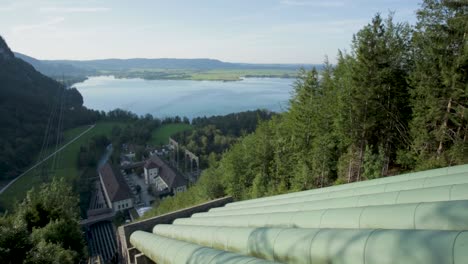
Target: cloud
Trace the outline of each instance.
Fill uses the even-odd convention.
[[[6,12],[13,11],[21,7],[25,3],[13,2],[12,3],[2,4],[0,7],[0,12]]]
[[[15,26],[11,29],[12,33],[16,34],[20,34],[28,31],[39,30],[50,29],[54,26],[63,22],[66,19],[63,17],[55,17],[41,23],[25,25],[21,25]]]
[[[280,0],[280,3],[284,5],[293,6],[304,6],[323,7],[341,7],[345,5],[345,3],[341,1],[337,1],[319,0]]]
[[[42,7],[38,10],[41,12],[58,13],[91,13],[102,12],[106,12],[110,10],[110,8],[104,7]]]

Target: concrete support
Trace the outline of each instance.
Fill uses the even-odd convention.
[[[177,168],[179,168],[179,146],[178,142],[174,140],[171,138],[169,138],[169,145],[172,146],[173,150],[173,152],[171,156],[171,165]]]
[[[185,159],[186,171],[188,171],[187,166],[189,165],[188,163],[190,162],[190,172],[193,176],[194,170],[194,166],[196,166],[196,168],[195,173],[199,174],[199,157],[197,156],[193,153],[186,149],[185,148],[185,153],[184,155]]]
[[[130,235],[134,232],[138,230],[146,231],[147,232],[151,232],[154,226],[158,224],[171,224],[175,219],[189,217],[195,213],[201,212],[205,212],[212,208],[217,207],[223,206],[233,201],[232,197],[224,197],[191,207],[179,210],[174,212],[159,216],[137,222],[127,224],[119,227],[118,230],[118,238],[120,247],[120,252],[122,257],[122,261],[127,264],[133,263],[134,257],[130,257],[130,253],[129,246],[131,249],[130,239]]]
[[[154,264],[154,262],[142,253],[140,253],[134,256],[134,263],[137,264]]]
[[[132,247],[127,250],[127,262],[125,263],[134,263],[135,257],[136,255],[140,253],[136,248]]]

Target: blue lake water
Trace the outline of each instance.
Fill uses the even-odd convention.
[[[249,78],[234,82],[208,81],[171,80],[117,79],[111,76],[101,76],[90,78],[82,83],[74,84],[83,96],[85,106],[92,109],[108,111],[117,108],[128,110],[140,115],[149,113],[157,117],[163,117],[179,115],[190,117],[220,115],[236,112],[259,109],[267,109],[278,112],[286,110],[291,93],[294,79],[268,78]]]

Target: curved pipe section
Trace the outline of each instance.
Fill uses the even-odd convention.
[[[135,231],[130,237],[131,244],[141,252],[156,263],[161,264],[183,263],[192,264],[206,263],[207,264],[222,264],[226,263],[231,264],[270,264],[275,262],[268,261],[261,259],[246,256],[205,247],[198,245],[168,238],[141,231]]]
[[[376,186],[376,185],[394,183],[412,180],[421,179],[427,179],[435,177],[455,174],[464,173],[468,173],[468,164],[462,165],[442,168],[399,175],[400,176],[394,176],[377,179],[334,186],[329,187],[298,192],[266,197],[231,203],[226,205],[226,207],[234,207],[243,206],[249,204],[259,203],[267,201],[279,200],[287,198],[306,196],[311,194],[315,194],[331,192],[348,190],[361,187]]]
[[[198,217],[228,216],[235,215],[260,214],[282,212],[292,212],[314,210],[338,208],[347,208],[380,205],[387,205],[402,204],[424,202],[451,201],[468,199],[468,184],[457,184],[427,188],[410,190],[406,190],[382,193],[354,196],[315,201],[309,201],[306,196],[302,202],[290,203],[291,204],[272,205],[257,207],[244,208],[220,211],[211,211],[203,213],[197,213],[192,215],[193,218]]]
[[[397,191],[418,189],[457,184],[463,184],[468,183],[468,172],[434,177],[426,177],[418,179],[413,179],[399,182],[383,183],[370,186],[365,186],[342,190],[331,190],[327,192],[318,193],[314,192],[307,193],[301,192],[304,195],[289,197],[284,197],[280,199],[273,198],[268,200],[234,206],[227,206],[210,209],[211,212],[254,207],[292,203],[306,200],[309,201],[315,201],[335,198],[356,196],[359,195],[380,193]],[[325,190],[332,187],[320,189],[325,191]]]
[[[208,217],[185,218],[181,218],[174,221],[174,225],[178,225],[240,227],[269,227],[312,228],[341,228],[364,229],[416,229],[439,230],[468,230],[468,200],[461,200],[457,201],[451,201],[373,206],[302,211],[244,215]]]
[[[436,264],[445,263],[464,264],[468,258],[468,231],[403,230],[360,229],[312,229],[290,228],[243,228],[184,226],[158,225],[154,227],[153,232],[158,235],[194,243],[194,233],[203,232],[204,236],[196,242],[221,250],[226,250],[268,260],[286,263],[359,263],[372,264],[393,263]]]

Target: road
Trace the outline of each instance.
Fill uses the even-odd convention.
[[[23,176],[27,173],[40,165],[52,157],[56,154],[61,151],[69,145],[74,142],[82,136],[88,132],[95,127],[95,124],[93,124],[86,130],[81,133],[73,139],[61,147],[56,151],[52,153],[48,156],[42,160],[37,163],[33,166],[21,174],[19,176],[12,180],[5,186],[0,190],[0,194],[1,194],[12,185],[12,184]]]

